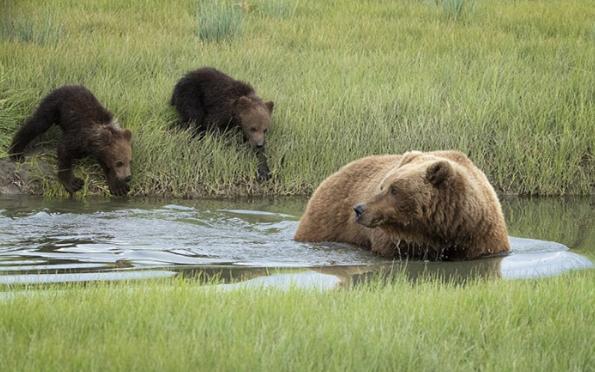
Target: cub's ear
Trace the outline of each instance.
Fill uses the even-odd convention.
[[[241,97],[237,99],[234,103],[234,106],[238,109],[242,109],[250,107],[252,103],[250,99],[249,98],[245,96],[241,96]]]
[[[123,134],[124,138],[128,141],[131,141],[132,134],[130,130],[126,129],[123,130]]]
[[[100,139],[106,143],[110,143],[114,137],[115,134],[117,134],[115,129],[111,126],[108,125],[108,126],[96,128],[98,129],[95,132],[95,136]]]
[[[115,134],[114,129],[108,126],[107,128],[100,128],[94,131],[93,132],[93,140],[96,141],[102,146],[110,144],[113,140]]]
[[[272,113],[274,106],[274,102],[272,101],[267,101],[269,102],[265,102],[265,104],[270,114],[271,113]]]
[[[429,166],[426,171],[426,177],[428,181],[436,187],[440,187],[446,181],[454,174],[454,170],[448,161],[438,161]]]

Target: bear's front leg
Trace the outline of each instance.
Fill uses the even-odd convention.
[[[389,258],[402,258],[400,253],[399,246],[401,242],[397,240],[392,236],[379,228],[374,228],[374,230],[370,237],[370,246],[371,251],[384,257]]]
[[[113,171],[106,167],[107,166],[102,165],[106,178],[110,192],[112,195],[120,197],[127,195],[130,190],[130,187],[128,183],[123,181],[118,180]]]
[[[65,188],[71,195],[76,192],[82,188],[84,184],[84,180],[81,179],[74,176],[73,171],[73,164],[75,159],[63,145],[59,145],[57,153],[58,157],[58,178]]]
[[[108,182],[108,184],[111,194],[119,197],[126,196],[130,190],[130,186],[127,183],[119,181],[114,181],[116,182]]]
[[[192,138],[194,138],[201,139],[207,132],[207,128],[204,126],[200,124],[193,122],[192,124],[192,128],[191,132]]]
[[[257,160],[257,181],[262,182],[269,180],[271,177],[270,170],[268,166],[268,161],[267,157],[263,148],[256,150]]]

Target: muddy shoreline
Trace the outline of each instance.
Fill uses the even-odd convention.
[[[48,182],[58,182],[56,178],[55,161],[51,154],[39,150],[29,155],[24,162],[14,162],[7,156],[0,159],[0,195],[22,195],[43,196],[45,187]],[[266,183],[258,186],[251,184],[242,185],[238,184],[236,190],[229,192],[215,192],[204,185],[204,191],[199,191],[188,194],[180,194],[170,191],[164,191],[158,194],[150,193],[132,193],[128,196],[145,197],[193,199],[205,198],[214,199],[226,199],[248,197],[281,197],[294,196],[309,197],[314,190],[307,189],[310,192],[292,193],[271,193]],[[92,181],[88,186],[86,196],[106,196],[107,186],[102,176],[92,177]],[[528,195],[509,193],[502,193],[500,189],[496,191],[501,198],[516,197],[532,197]],[[595,197],[595,183],[591,195],[573,195],[569,194],[554,196],[563,198],[570,197]],[[542,197],[553,197],[550,195]],[[538,194],[533,197],[540,197]]]
[[[16,162],[7,157],[0,159],[0,195],[15,195],[19,194],[38,195],[43,195],[42,179],[45,177],[55,177],[54,172],[52,167],[47,160],[39,159],[34,162]]]

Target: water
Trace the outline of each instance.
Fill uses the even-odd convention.
[[[314,287],[326,289],[348,284],[356,284],[375,276],[403,272],[413,280],[428,273],[450,280],[477,277],[514,279],[552,276],[571,270],[591,268],[595,252],[595,241],[593,227],[593,200],[579,199],[504,200],[503,204],[511,235],[534,238],[511,238],[512,250],[510,256],[461,262],[391,262],[362,249],[345,244],[306,244],[293,241],[292,237],[305,204],[306,199],[293,199],[245,201],[181,200],[58,200],[50,201],[29,197],[0,197],[0,284],[49,283],[102,280],[114,281],[176,276],[216,277],[224,282],[221,288],[234,288],[239,286]]]

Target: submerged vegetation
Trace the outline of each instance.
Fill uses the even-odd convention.
[[[303,194],[311,192],[321,180],[347,162],[366,155],[410,150],[459,149],[465,152],[483,169],[500,193],[531,194],[591,194],[595,183],[595,106],[595,51],[592,1],[458,1],[351,1],[337,2],[302,0],[298,2],[257,0],[227,1],[189,0],[166,4],[142,0],[81,2],[66,0],[48,2],[0,0],[2,19],[0,43],[0,157],[4,156],[12,134],[43,96],[57,86],[69,83],[85,84],[134,134],[134,175],[132,194],[182,196],[257,194]],[[189,70],[208,64],[253,84],[262,98],[275,100],[274,124],[266,144],[274,180],[260,185],[256,180],[256,160],[237,134],[193,140],[185,133],[169,129],[177,115],[167,103],[176,80]],[[78,172],[89,181],[84,193],[106,192],[100,169],[88,161]],[[64,195],[56,179],[45,175],[42,184],[45,195]],[[54,162],[53,152],[43,158]]]
[[[392,370],[501,371],[505,370],[586,371],[594,368],[593,337],[595,330],[595,271],[591,270],[538,281],[472,281],[465,284],[446,283],[431,279],[413,284],[400,277],[390,284],[375,283],[349,289],[324,292],[293,289],[286,292],[263,289],[241,290],[225,292],[198,286],[194,280],[174,280],[125,284],[95,284],[15,292],[0,300],[0,364],[7,370],[280,370],[344,371],[349,370]]]

